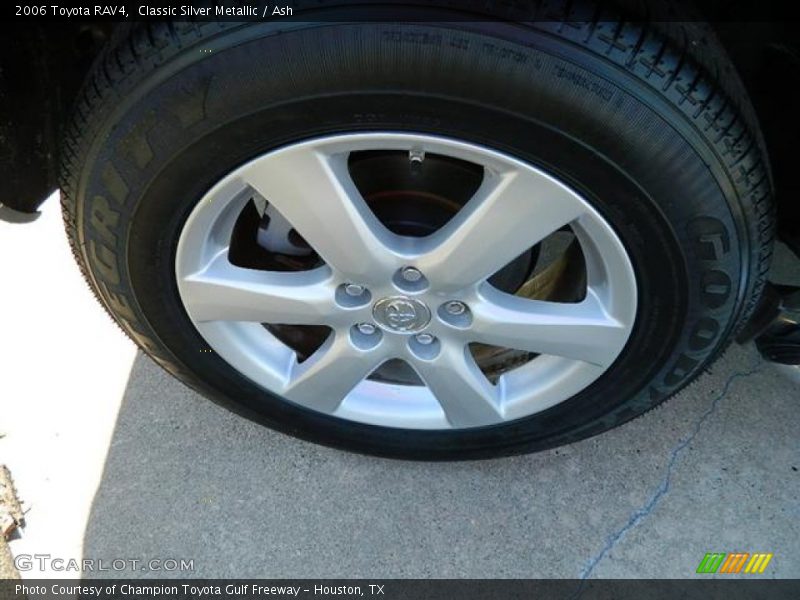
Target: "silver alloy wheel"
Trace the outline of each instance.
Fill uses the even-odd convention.
[[[258,157],[228,174],[199,201],[184,225],[177,248],[176,273],[181,301],[201,336],[222,359],[264,389],[309,409],[368,424],[419,429],[467,428],[496,424],[531,415],[563,402],[593,382],[610,367],[627,342],[635,320],[637,297],[633,268],[623,246],[605,219],[577,193],[537,168],[491,149],[443,137],[395,133],[359,133],[328,136],[286,146]],[[347,164],[349,153],[368,150],[402,150],[418,160],[427,153],[449,156],[483,166],[485,176],[476,193],[450,221],[428,237],[412,238],[393,234],[372,213],[349,176]],[[569,224],[581,246],[586,267],[586,296],[581,302],[567,303],[532,300],[501,292],[486,280],[524,251]],[[323,259],[326,265],[308,271],[284,272],[248,269],[232,265],[227,256],[235,221],[252,197],[278,211]],[[489,382],[473,359],[467,345],[474,342],[528,351],[539,356]],[[277,338],[261,324],[327,325],[333,332],[313,355],[300,363],[294,350]],[[389,359],[401,359],[411,365],[425,385],[403,385],[367,379],[374,370]],[[458,301],[466,309],[455,316],[447,306]]]

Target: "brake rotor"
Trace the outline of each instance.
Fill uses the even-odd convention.
[[[531,277],[516,291],[514,295],[534,300],[545,300],[563,302],[576,302],[581,300],[585,290],[585,280],[582,254],[579,245],[573,236],[566,247],[549,263],[535,270]],[[476,343],[469,346],[474,359],[489,380],[495,383],[502,374],[527,362],[536,356],[532,353]],[[539,256],[546,261],[545,252],[540,252]]]

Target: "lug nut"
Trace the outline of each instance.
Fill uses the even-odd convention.
[[[359,332],[365,335],[373,335],[376,331],[376,327],[370,323],[360,323],[356,326]]]
[[[458,301],[450,301],[445,304],[445,311],[449,314],[455,316],[460,315],[465,313],[467,309],[466,305],[462,302]]]
[[[346,294],[353,297],[357,297],[362,295],[365,290],[364,286],[356,284],[346,284],[344,289]]]
[[[424,345],[430,345],[435,341],[435,337],[433,335],[426,333],[421,333],[416,335],[416,340],[419,344]]]
[[[406,267],[401,270],[401,275],[404,280],[410,282],[416,282],[422,279],[422,273],[417,269],[413,267]]]

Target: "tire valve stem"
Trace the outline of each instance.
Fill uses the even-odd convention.
[[[425,151],[417,149],[409,150],[409,160],[412,164],[417,166],[422,164],[425,158]]]

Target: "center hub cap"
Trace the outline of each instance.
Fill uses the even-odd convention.
[[[384,329],[391,332],[408,333],[414,333],[423,329],[430,322],[431,314],[429,308],[422,302],[415,299],[403,296],[385,297],[374,304],[373,311],[374,320]]]

